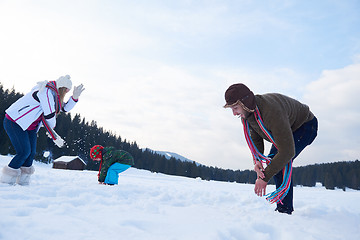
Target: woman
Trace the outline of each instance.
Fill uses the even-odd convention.
[[[16,151],[16,154],[7,166],[3,168],[0,182],[13,185],[16,183],[22,185],[28,185],[30,181],[30,177],[34,172],[33,161],[36,151],[37,133],[40,127],[44,125],[48,134],[53,140],[57,146],[62,147],[65,143],[53,130],[56,124],[56,115],[62,111],[65,112],[70,111],[75,105],[80,95],[84,89],[82,84],[74,88],[72,97],[64,104],[64,96],[69,92],[72,87],[72,82],[69,75],[59,77],[56,81],[46,81],[40,82],[27,94],[19,99],[6,110],[4,121],[4,128],[10,139]]]

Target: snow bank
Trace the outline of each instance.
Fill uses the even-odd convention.
[[[253,185],[208,181],[158,174],[132,168],[121,174],[118,185],[114,186],[98,185],[96,171],[75,171],[52,169],[50,165],[34,163],[36,170],[30,186],[11,186],[0,183],[0,240],[33,240],[46,239],[59,240],[70,239],[74,240],[125,239],[134,240],[139,239],[170,240],[183,239],[212,240],[247,239],[256,240],[323,239],[352,239],[360,235],[360,191],[327,190],[321,187],[312,188],[302,187],[295,187],[295,212],[290,216],[274,212],[274,206],[253,194]],[[0,167],[5,166],[11,159],[6,156],[0,156]],[[274,190],[271,185],[269,190]]]
[[[53,161],[54,162],[65,162],[67,163],[72,161],[77,158],[86,165],[85,161],[79,157],[77,156],[62,156],[58,158]]]

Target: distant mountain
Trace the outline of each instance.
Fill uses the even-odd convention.
[[[172,157],[181,161],[186,162],[192,162],[190,163],[194,162],[194,161],[187,158],[183,156],[176,153],[171,152],[167,151],[156,151],[151,149],[147,149],[149,150],[160,155],[162,155],[166,157],[164,158],[170,159]],[[197,164],[195,165],[200,165],[200,164],[195,162]],[[143,150],[145,150],[144,148]]]
[[[173,157],[182,161],[186,161],[193,162],[193,161],[187,158],[176,153],[165,151],[153,151],[157,153],[157,154],[164,155],[167,159],[171,159],[169,158]]]

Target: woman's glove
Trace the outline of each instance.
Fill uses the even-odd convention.
[[[80,86],[75,86],[73,91],[73,95],[72,97],[76,100],[78,99],[81,94],[85,89],[83,86],[83,84],[78,85]]]
[[[65,141],[58,135],[57,134],[57,138],[54,140],[52,141],[60,148],[61,148],[65,145]]]
[[[46,132],[46,135],[53,140],[54,143],[60,148],[64,147],[65,145],[65,140],[63,140],[53,129],[52,131],[56,139],[53,139],[49,132]]]

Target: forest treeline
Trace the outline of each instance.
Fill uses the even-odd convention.
[[[136,142],[130,142],[113,133],[97,125],[96,121],[87,121],[78,114],[73,116],[69,113],[60,113],[57,118],[56,132],[66,140],[66,147],[62,148],[56,147],[52,141],[46,136],[44,128],[41,128],[38,135],[36,159],[43,162],[50,163],[52,160],[64,155],[73,156],[78,156],[84,160],[87,164],[86,169],[98,171],[99,166],[99,162],[92,161],[89,156],[89,151],[92,146],[98,144],[105,146],[110,146],[127,151],[135,158],[135,168],[142,169],[167,174],[209,180],[245,183],[255,183],[256,177],[256,173],[251,170],[236,170],[224,169],[200,165],[194,162],[186,162],[173,158],[167,159],[166,157],[148,149],[140,149]],[[332,163],[318,164],[301,167],[294,167],[293,172],[293,181],[295,185],[314,186],[319,182],[328,189],[332,189],[339,188],[344,189],[348,188],[360,190],[360,162],[357,160]],[[3,127],[4,111],[14,102],[23,95],[14,90],[4,89],[0,82],[0,155],[15,154],[15,151]],[[49,152],[50,156],[44,157],[44,152]],[[274,184],[271,180],[269,184]]]

